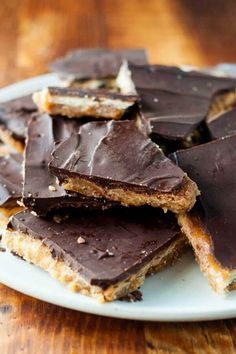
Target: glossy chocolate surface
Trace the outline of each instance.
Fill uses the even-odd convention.
[[[87,198],[76,193],[72,193],[68,194],[58,183],[56,177],[49,172],[48,168],[48,164],[51,158],[51,154],[54,148],[56,143],[63,141],[78,131],[82,123],[77,120],[71,119],[66,119],[62,117],[51,118],[48,114],[43,114],[34,117],[29,124],[28,130],[28,134],[25,153],[25,162],[23,192],[23,201],[26,206],[40,215],[44,215],[52,209],[62,208],[71,206],[74,207],[78,207],[87,206],[104,208],[105,204],[102,200],[98,200],[91,198]]]
[[[20,140],[24,140],[26,136],[26,131],[27,125],[33,113],[37,111],[37,107],[33,101],[31,95],[26,95],[28,96],[23,96],[19,98],[2,103],[0,103],[0,125],[10,131],[16,139]]]
[[[138,92],[141,98],[140,103],[141,110],[144,114],[144,118],[148,122],[150,131],[163,138],[174,140],[179,140],[186,139],[199,125],[207,114],[210,104],[209,100],[204,98],[178,94],[170,92],[152,89],[144,89],[140,88]]]
[[[95,49],[88,48],[86,49],[78,49],[74,51],[69,53],[64,57],[58,59],[51,63],[50,68],[53,71],[58,73],[64,77],[70,77],[78,80],[93,79],[98,79],[115,78],[120,68],[123,59],[126,59],[138,65],[143,65],[148,63],[147,55],[144,49],[131,49],[117,50],[103,49],[99,48]]]
[[[173,214],[164,214],[162,211],[150,208],[122,208],[122,209],[110,211],[82,212],[74,217],[65,218],[59,224],[47,219],[36,217],[27,211],[16,214],[12,219],[9,227],[15,230],[23,232],[43,241],[50,249],[53,257],[63,260],[75,271],[83,277],[92,285],[97,285],[105,289],[109,286],[125,279],[130,275],[134,274],[172,242],[179,236],[180,231]],[[82,237],[83,243],[78,242],[78,237]]]
[[[5,208],[9,208],[17,206],[16,201],[17,199],[21,199],[22,187],[22,179],[23,181],[22,172],[22,166],[23,158],[21,154],[12,154],[6,157],[2,156],[0,158],[0,206]]]
[[[219,115],[213,119],[207,122],[207,125],[212,139],[218,139],[236,134],[236,109],[231,110]]]
[[[222,139],[186,150],[176,152],[173,157],[177,163],[197,184],[201,192],[199,199],[200,205],[194,207],[190,212],[190,216],[195,217],[205,231],[210,237],[212,241],[212,245],[211,250],[217,261],[224,267],[232,269],[236,268],[236,240],[235,236],[236,224],[236,167],[236,134],[234,136]]]
[[[107,122],[93,122],[82,126],[78,135],[74,135],[63,143],[54,151],[52,160],[49,166],[52,172],[58,177],[61,182],[67,177],[81,177],[110,188],[117,188],[132,189],[138,192],[152,193],[159,192],[163,193],[168,192],[172,192],[181,187],[184,177],[183,171],[170,161],[161,151],[156,144],[140,132],[136,125],[135,121],[111,121]]]
[[[146,118],[150,125],[151,132],[168,139],[186,139],[206,117],[213,98],[217,94],[235,90],[236,84],[236,79],[217,77],[212,76],[193,71],[187,72],[175,67],[171,67],[156,65],[152,65],[138,66],[130,64],[129,69],[132,74],[132,80],[135,88],[141,99],[141,110]]]

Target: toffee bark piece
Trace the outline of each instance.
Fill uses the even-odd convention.
[[[31,95],[27,95],[16,99],[1,103],[0,104],[0,139],[5,143],[11,146],[21,153],[23,151],[27,125],[33,113],[37,111],[37,107],[33,101]]]
[[[220,293],[236,288],[236,241],[235,237],[236,221],[236,206],[235,202],[236,192],[236,135],[222,139],[186,150],[177,152],[173,155],[177,163],[197,184],[201,192],[198,204],[187,214],[180,214],[179,221],[183,231],[187,236],[194,249],[196,257],[201,269],[208,279],[213,288]]]
[[[232,109],[224,113],[208,119],[207,122],[207,126],[209,130],[212,139],[218,139],[236,134],[236,109]]]
[[[236,96],[235,91],[236,83],[236,79],[229,78],[217,77],[193,71],[186,72],[176,67],[170,67],[158,65],[148,65],[140,66],[124,63],[117,78],[117,83],[123,93],[136,93],[140,95],[140,108],[149,125],[150,132],[154,133],[164,138],[173,139],[187,139],[191,136],[204,120],[208,116],[212,116],[217,114],[236,105]]]
[[[33,99],[38,106],[40,111],[49,113],[53,115],[58,115],[58,114],[72,118],[89,117],[98,118],[102,118],[118,120],[124,116],[124,114],[133,109],[137,100],[137,96],[132,96],[117,94],[118,93],[93,91],[77,89],[50,87],[38,92],[33,95]]]
[[[65,217],[59,224],[50,220],[33,216],[29,211],[19,213],[12,218],[8,226],[8,231],[3,235],[2,244],[13,252],[31,263],[35,264],[47,271],[54,277],[68,286],[71,290],[80,292],[86,295],[94,297],[101,301],[111,301],[124,296],[138,288],[144,281],[146,274],[155,272],[177,259],[185,244],[186,240],[181,233],[173,214],[164,214],[162,211],[150,208],[122,208],[115,211],[102,211],[82,213],[75,216]],[[79,242],[82,238],[85,242]]]
[[[73,136],[57,147],[53,154],[53,158],[49,165],[51,172],[57,176],[62,185],[66,190],[75,191],[85,195],[119,202],[124,205],[142,206],[146,204],[177,212],[191,209],[195,202],[198,191],[195,183],[188,178],[182,170],[165,157],[159,147],[143,134],[137,127],[135,121],[110,121],[108,122],[92,122],[81,127],[79,134]]]
[[[70,120],[60,117],[53,118],[46,114],[44,114],[33,117],[28,127],[28,134],[25,152],[24,172],[23,193],[23,201],[24,205],[35,212],[40,215],[44,215],[53,209],[57,209],[69,207],[77,207],[104,208],[108,207],[108,203],[105,203],[104,200],[99,200],[74,193],[67,193],[58,183],[56,177],[49,172],[48,168],[48,164],[51,158],[51,153],[55,146],[55,144],[68,138],[74,133],[78,132],[82,123],[77,120],[71,119]]]
[[[22,172],[22,166],[23,158],[21,154],[11,154],[7,156],[0,156],[0,212],[1,216],[0,217],[0,225],[5,226],[7,222],[9,217],[15,213],[23,209],[17,202],[21,199],[22,187],[22,179],[23,181]]]
[[[128,60],[138,65],[143,65],[148,63],[147,52],[143,49],[125,49],[117,50],[93,48],[87,48],[83,49],[78,49],[69,53],[64,57],[58,59],[51,63],[50,66],[51,71],[58,73],[61,78],[67,86],[95,89],[107,87],[108,88],[114,88],[116,83],[115,80],[121,65],[123,59]]]

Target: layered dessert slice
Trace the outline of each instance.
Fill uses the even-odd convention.
[[[229,137],[183,151],[176,152],[174,155],[175,160],[182,169],[187,172],[192,179],[196,182],[201,192],[199,201],[189,213],[184,213],[179,215],[179,222],[183,231],[187,236],[194,249],[197,260],[203,272],[207,277],[211,285],[217,292],[222,293],[236,288],[236,245],[235,241],[236,217],[236,206],[235,202],[236,194],[236,135]]]
[[[125,208],[114,211],[100,211],[79,214],[75,216],[64,214],[60,224],[48,219],[36,217],[28,211],[22,212],[13,216],[2,238],[2,245],[29,262],[41,267],[72,290],[90,296],[95,297],[100,301],[111,301],[124,296],[141,286],[147,274],[156,272],[174,261],[179,255],[185,245],[186,239],[181,233],[174,216],[151,208],[146,209],[140,208],[130,209]]]
[[[24,143],[26,135],[26,131],[27,125],[33,113],[37,112],[37,106],[33,101],[31,95],[26,95],[28,96],[23,96],[16,99],[0,103],[0,140],[6,144],[11,146],[18,151],[22,152],[24,148]]]
[[[186,144],[201,138],[201,134],[198,134],[198,130],[204,125],[204,121],[207,116],[214,116],[236,105],[236,96],[235,91],[236,83],[236,79],[219,77],[209,75],[194,71],[184,71],[179,68],[157,65],[147,65],[141,66],[129,64],[126,61],[121,68],[120,72],[117,79],[117,83],[123,93],[135,94],[136,92],[140,97],[140,108],[149,126],[150,132],[160,137],[170,140],[183,140]]]
[[[105,208],[110,205],[102,199],[91,198],[72,192],[68,193],[59,185],[55,176],[51,174],[48,168],[48,164],[51,158],[51,154],[56,144],[68,138],[73,134],[78,132],[82,123],[77,120],[72,119],[68,120],[62,117],[53,118],[46,114],[42,114],[33,117],[29,124],[28,129],[26,146],[24,160],[23,202],[25,206],[32,210],[39,215],[45,215],[53,209],[65,208],[70,206],[73,207]]]
[[[98,118],[113,119],[117,120],[122,118],[127,113],[136,107],[137,96],[126,95],[110,92],[102,92],[91,90],[86,90],[66,88],[50,87],[41,91],[34,93],[33,98],[35,102],[38,106],[40,111],[49,113],[53,115],[57,115],[59,114],[70,118],[74,117],[78,118],[83,117],[89,117]]]
[[[147,52],[143,49],[122,49],[116,50],[112,49],[92,48],[86,48],[82,49],[77,49],[69,53],[64,57],[57,59],[50,64],[50,69],[58,74],[62,81],[63,85],[80,88],[87,88],[92,89],[107,88],[112,89],[116,88],[116,83],[115,79],[119,70],[123,59],[128,60],[138,65],[143,65],[148,63]]]
[[[65,190],[77,192],[91,197],[102,198],[118,202],[126,206],[134,206],[149,205],[177,212],[188,210],[194,205],[198,190],[196,184],[188,178],[186,174],[163,154],[159,147],[143,134],[136,125],[137,121],[110,121],[108,122],[93,122],[83,125],[80,130],[79,134],[73,136],[58,146],[53,153],[49,167],[51,171],[59,180]]]

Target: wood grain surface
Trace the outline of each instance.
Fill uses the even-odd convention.
[[[145,47],[149,49],[151,61],[169,64],[189,64],[203,66],[223,62],[236,62],[236,2],[232,0],[204,0],[67,0],[1,0],[0,9],[0,86],[47,71],[48,61],[76,47],[99,46],[115,48],[128,47]],[[149,323],[103,318],[60,308],[20,294],[0,284],[0,349],[2,354],[15,353],[45,354],[56,353],[104,354],[117,353],[162,353],[227,354],[236,353],[236,320],[199,323]]]

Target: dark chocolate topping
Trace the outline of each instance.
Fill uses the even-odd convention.
[[[226,112],[215,117],[209,121],[207,121],[207,125],[212,139],[218,139],[236,134],[236,109],[232,109],[232,110]]]
[[[136,88],[149,89],[155,89],[169,92],[206,98],[210,99],[217,93],[224,91],[228,91],[235,90],[236,86],[236,79],[223,77],[219,77],[205,74],[195,71],[184,71],[179,68],[157,65],[147,65],[141,66],[130,64],[129,67],[132,73],[132,80]]]
[[[156,144],[142,134],[136,126],[136,121],[110,121],[108,122],[95,122],[89,123],[81,127],[79,134],[73,136],[60,145],[54,151],[52,160],[49,167],[54,174],[57,175],[60,181],[69,176],[87,178],[105,186],[117,188],[131,188],[137,191],[149,193],[156,192],[170,192],[182,186],[184,175],[183,171],[173,164],[161,151]]]
[[[235,90],[236,84],[236,79],[217,77],[212,76],[193,71],[187,72],[175,67],[169,67],[157,65],[152,65],[138,66],[130,64],[129,68],[132,74],[132,78],[135,88],[141,99],[141,111],[150,123],[151,132],[168,139],[184,139],[195,130],[206,117],[212,100],[215,95],[227,91]]]
[[[84,79],[94,79],[115,78],[118,73],[120,67],[123,59],[126,59],[138,65],[142,65],[147,64],[148,61],[146,53],[144,49],[130,49],[120,50],[102,49],[96,48],[98,49],[78,49],[72,52],[68,53],[65,57],[55,60],[50,66],[51,70],[60,74],[64,76],[70,76],[74,78],[79,80]]]
[[[52,209],[57,208],[62,208],[71,206],[76,207],[88,206],[93,207],[105,207],[105,203],[101,200],[85,197],[75,193],[68,194],[58,183],[56,177],[51,174],[48,169],[48,164],[51,158],[51,153],[55,147],[55,143],[62,141],[78,131],[82,123],[75,119],[68,119],[60,117],[51,118],[48,114],[44,114],[33,117],[29,124],[27,142],[25,152],[25,174],[23,190],[23,201],[26,206],[42,216]]]
[[[80,274],[92,285],[97,285],[105,289],[110,285],[123,280],[129,276],[135,273],[179,236],[180,231],[175,218],[172,214],[165,214],[161,211],[149,208],[125,208],[114,211],[101,211],[77,214],[75,217],[66,218],[58,224],[48,219],[39,218],[34,216],[28,211],[19,213],[14,216],[11,221],[9,227],[15,230],[32,235],[35,238],[42,240],[50,248],[52,255],[58,259],[64,260],[72,269]],[[80,236],[85,242],[81,243],[77,242]]]
[[[37,107],[33,101],[31,95],[27,95],[19,98],[2,103],[0,103],[0,124],[11,132],[15,138],[19,140],[23,140],[26,136],[26,131],[27,125],[33,113],[37,111]]]
[[[234,136],[222,139],[186,150],[176,152],[173,156],[178,164],[197,184],[201,192],[200,199],[199,197],[201,209],[196,206],[191,210],[190,215],[197,218],[199,222],[211,238],[212,242],[212,252],[219,263],[224,267],[232,269],[236,267],[236,240],[235,236],[236,224],[236,167],[236,134]]]
[[[144,89],[140,88],[138,92],[141,98],[140,106],[145,118],[150,125],[150,131],[164,138],[176,140],[179,139],[186,139],[194,131],[204,118],[206,116],[209,109],[210,101],[204,98],[178,94],[170,92],[152,89]]]
[[[6,208],[16,207],[16,200],[21,198],[22,188],[22,166],[23,158],[21,154],[12,154],[7,157],[0,157],[0,206]]]

